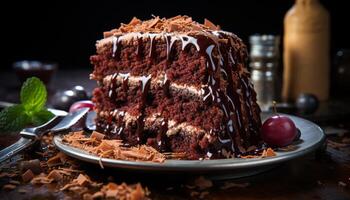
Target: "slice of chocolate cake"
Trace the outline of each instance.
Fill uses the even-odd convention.
[[[259,131],[261,125],[260,110],[256,102],[256,94],[250,81],[247,69],[247,50],[241,39],[231,33],[223,31],[206,19],[204,25],[193,21],[189,16],[178,16],[168,19],[156,17],[147,21],[141,21],[134,17],[129,24],[122,24],[119,28],[104,33],[104,39],[97,42],[97,55],[91,56],[91,63],[95,66],[90,78],[97,81],[98,86],[93,93],[93,100],[97,114],[96,123],[98,130],[105,133],[111,138],[121,139],[130,145],[145,144],[151,145],[162,152],[185,152],[188,159],[238,157],[248,151],[255,150],[261,142]]]

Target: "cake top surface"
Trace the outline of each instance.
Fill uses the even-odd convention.
[[[191,17],[178,15],[174,17],[166,19],[167,18],[161,18],[157,16],[154,16],[153,19],[143,21],[135,17],[133,17],[131,21],[127,24],[121,23],[120,27],[104,33],[105,38],[110,36],[134,32],[151,32],[155,33],[168,32],[173,32],[184,33],[197,32],[216,31],[220,30],[220,26],[217,26],[207,19],[205,19],[203,24],[193,21]]]

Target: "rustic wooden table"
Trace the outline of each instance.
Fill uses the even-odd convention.
[[[326,128],[327,136],[327,147],[301,158],[290,161],[264,173],[249,177],[231,180],[227,180],[213,181],[214,186],[206,189],[204,199],[318,199],[350,199],[350,126],[348,108],[345,103],[337,104],[334,108],[334,104],[327,103],[323,107],[323,111],[318,111],[314,119],[320,122],[323,128]],[[100,169],[98,166],[82,163],[81,168],[92,178],[103,182],[107,182],[113,180],[118,183],[124,182],[131,183],[140,182],[150,190],[152,199],[197,199],[198,196],[191,197],[194,191],[186,186],[189,180],[197,176],[192,174],[165,174],[137,172],[131,172],[114,169]],[[12,190],[0,190],[0,199],[76,199],[75,194],[60,191],[53,185],[48,185],[34,186],[28,183],[26,184],[22,183]],[[88,71],[84,70],[68,70],[57,73],[50,86],[50,93],[59,90],[68,89],[75,85],[83,85],[87,90],[91,90],[94,86],[94,82],[88,80]],[[0,75],[0,101],[15,101],[18,97],[19,85],[14,74],[10,72],[2,72]],[[5,135],[1,134],[0,141],[1,148],[12,141],[18,136],[15,134],[10,135]],[[22,154],[11,162],[17,163],[23,157],[26,159],[36,158],[32,151]],[[0,188],[12,178],[0,177]],[[230,182],[231,187],[226,189],[222,186]],[[20,189],[25,189],[27,193],[20,193]],[[327,121],[327,115],[331,117]],[[308,117],[312,119],[313,115]]]

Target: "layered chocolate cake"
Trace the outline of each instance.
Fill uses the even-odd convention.
[[[119,28],[104,33],[104,39],[97,41],[97,54],[91,57],[91,63],[95,66],[90,78],[97,81],[98,86],[93,93],[93,99],[97,116],[96,121],[97,129],[112,138],[121,139],[130,145],[147,144],[162,152],[185,152],[188,159],[194,159],[238,157],[256,149],[261,142],[259,131],[261,124],[259,107],[256,102],[256,94],[250,81],[247,69],[247,50],[241,39],[232,33],[223,31],[208,20],[204,24],[200,24],[185,16],[177,16],[169,19],[155,17],[150,20],[142,21],[134,17],[129,24],[122,24]]]

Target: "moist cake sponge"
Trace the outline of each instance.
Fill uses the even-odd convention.
[[[260,109],[256,102],[256,94],[250,81],[247,69],[247,50],[241,39],[232,33],[223,31],[206,19],[204,24],[200,24],[185,16],[178,16],[168,19],[156,17],[145,22],[134,17],[129,24],[122,24],[119,28],[104,33],[104,38],[96,43],[97,53],[90,58],[94,68],[90,78],[96,80],[98,85],[93,92],[93,99],[97,116],[96,121],[97,129],[112,138],[121,139],[130,145],[147,144],[162,152],[185,152],[188,159],[237,157],[257,149],[261,141],[259,130],[261,126]]]

